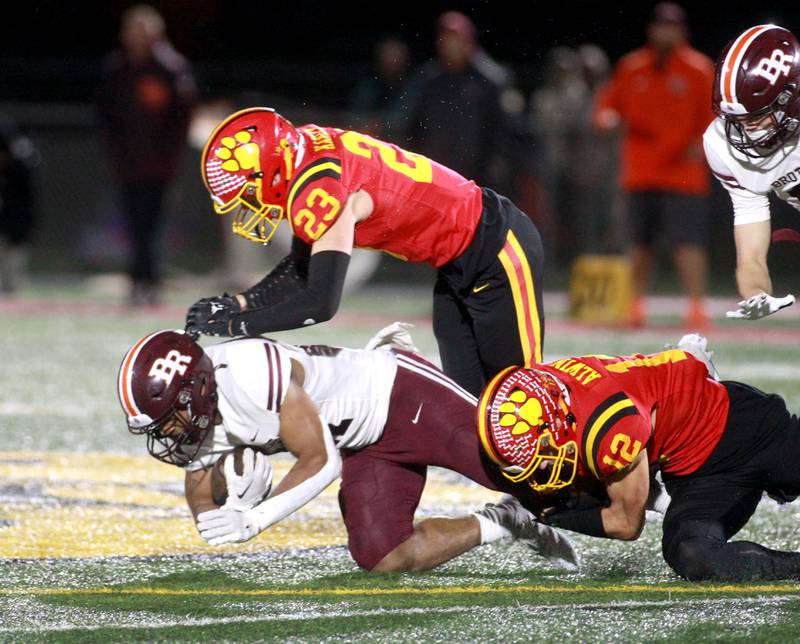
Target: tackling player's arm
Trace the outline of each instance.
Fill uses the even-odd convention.
[[[302,367],[292,360],[292,378],[281,407],[279,436],[285,448],[298,459],[267,499],[254,507],[246,510],[224,507],[197,515],[198,527],[202,536],[212,545],[248,540],[275,523],[294,512],[321,493],[341,472],[341,460],[331,434],[321,417],[316,406],[301,386],[303,380]]]
[[[234,297],[226,296],[201,300],[193,305],[187,314],[186,331],[225,336],[257,336],[264,333],[297,328],[330,320],[338,310],[353,247],[356,224],[372,214],[373,203],[369,193],[359,190],[345,197],[340,183],[332,176],[323,176],[301,188],[287,208],[295,230],[292,255],[257,284]]]
[[[603,537],[624,540],[635,540],[640,534],[644,524],[646,504],[649,492],[649,467],[645,449],[626,467],[598,484],[605,485],[606,499],[596,493],[575,493],[554,506],[545,509],[542,514],[542,519],[549,525],[596,537]]]
[[[649,469],[645,446],[650,438],[652,429],[652,420],[638,409],[634,401],[624,391],[616,391],[601,401],[587,417],[578,447],[579,455],[588,475],[605,488],[605,495],[594,495],[595,499],[579,497],[570,499],[567,503],[548,509],[546,519],[551,525],[593,536],[621,539],[636,539],[641,531],[649,488]]]
[[[634,459],[628,467],[613,475],[606,480],[606,489],[610,503],[607,507],[601,508],[601,516],[605,535],[611,538],[625,540],[634,540],[639,537],[643,528],[645,519],[645,508],[649,493],[650,475],[646,449],[643,449]]]
[[[335,221],[311,246],[307,280],[294,293],[276,302],[267,302],[259,308],[254,307],[255,298],[248,297],[243,310],[232,323],[232,335],[252,335],[301,327],[330,320],[338,310],[354,241],[355,226],[372,212],[372,200],[366,192],[358,191],[349,195],[340,214]]]

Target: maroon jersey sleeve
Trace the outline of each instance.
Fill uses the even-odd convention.
[[[295,235],[307,243],[312,244],[320,238],[337,220],[343,209],[348,195],[341,181],[342,162],[337,158],[332,156],[317,159],[302,169],[291,184],[287,201],[287,215]]]
[[[595,408],[588,417],[582,434],[580,450],[587,470],[598,479],[604,479],[629,465],[647,443],[651,434],[651,420],[644,416],[629,397],[621,391],[608,397]]]

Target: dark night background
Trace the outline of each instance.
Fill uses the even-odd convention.
[[[314,79],[306,89],[309,101],[322,98],[334,105],[345,101],[356,73],[368,66],[374,44],[385,34],[399,35],[410,44],[415,63],[433,55],[433,23],[442,10],[459,9],[474,18],[482,45],[493,57],[515,69],[520,87],[527,90],[538,82],[538,69],[549,47],[594,42],[606,50],[612,61],[643,42],[643,30],[654,3],[646,2],[460,2],[391,3],[343,2],[275,2],[204,0],[151,1],[165,15],[169,34],[178,49],[191,58],[197,68],[203,94],[208,97],[249,88],[297,93],[304,89],[299,80]],[[5,9],[0,32],[0,77],[3,100],[56,100],[79,101],[86,98],[102,55],[115,44],[119,15],[134,2],[114,1],[98,3],[42,0]],[[753,24],[772,21],[795,29],[800,9],[785,1],[767,4],[714,2],[684,4],[689,14],[692,44],[713,58],[738,31]]]
[[[548,50],[555,45],[575,46],[591,42],[604,49],[613,63],[627,52],[642,45],[653,2],[465,2],[388,3],[231,0],[153,0],[149,3],[164,15],[169,38],[193,63],[202,101],[225,99],[270,105],[297,121],[349,127],[348,103],[359,78],[370,70],[375,45],[389,34],[407,41],[414,66],[434,56],[435,19],[444,11],[455,9],[468,14],[476,24],[480,43],[491,56],[512,70],[525,99],[540,83]],[[120,15],[137,1],[76,2],[37,0],[4,6],[0,21],[0,109],[14,115],[29,132],[42,153],[39,208],[41,219],[36,232],[35,264],[43,270],[106,269],[117,265],[124,253],[107,174],[98,143],[92,105],[103,56],[116,45]],[[781,0],[766,4],[714,2],[684,4],[689,19],[691,44],[714,59],[727,42],[748,26],[773,21],[797,32],[800,27],[800,5]],[[171,211],[171,247],[193,262],[201,247],[205,265],[212,266],[221,251],[219,221],[209,216],[208,200],[197,173],[197,159],[189,157]],[[715,185],[715,211],[722,218],[711,249],[712,263],[724,291],[731,292],[733,264],[729,200]],[[772,218],[778,226],[797,225],[796,213],[780,203]],[[796,275],[795,244],[784,244],[773,252],[786,255],[786,273]]]

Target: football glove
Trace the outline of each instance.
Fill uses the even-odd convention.
[[[187,312],[185,330],[189,334],[202,334],[214,336],[232,336],[231,323],[241,309],[237,298],[226,293],[221,296],[201,299],[192,305]]]
[[[249,510],[244,511],[223,506],[217,509],[200,513],[197,518],[197,527],[201,537],[211,545],[221,545],[221,544],[247,541],[259,534],[257,517]]]
[[[409,329],[413,328],[413,324],[401,322],[395,322],[378,331],[368,342],[364,348],[367,350],[372,350],[384,346],[393,346],[413,352],[417,352],[418,350],[410,334]]]
[[[781,309],[794,304],[796,298],[792,295],[788,295],[782,298],[777,298],[762,292],[739,302],[737,310],[727,312],[726,317],[730,318],[756,320],[775,313]]]
[[[237,474],[235,470],[235,460],[231,454],[225,459],[223,466],[228,492],[227,500],[223,507],[242,511],[250,509],[262,501],[270,490],[272,478],[272,467],[267,456],[250,448],[245,448],[242,453],[242,475]]]
[[[720,382],[721,378],[712,360],[714,352],[708,348],[706,338],[700,334],[692,333],[681,337],[676,346],[669,344],[665,344],[665,349],[671,349],[676,348],[692,355],[705,364],[710,377]]]

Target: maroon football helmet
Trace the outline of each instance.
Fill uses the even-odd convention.
[[[800,45],[794,35],[784,28],[771,24],[754,26],[746,30],[726,46],[717,61],[713,91],[713,108],[716,114],[724,119],[726,138],[734,148],[751,157],[763,157],[771,155],[789,138],[797,132],[800,124]]]
[[[138,435],[147,434],[147,449],[152,456],[166,463],[182,466],[193,460],[206,435],[214,425],[214,418],[217,407],[217,396],[213,363],[192,337],[181,331],[166,330],[149,334],[137,342],[126,354],[120,367],[118,379],[118,393],[120,402],[126,414],[129,431]]]

